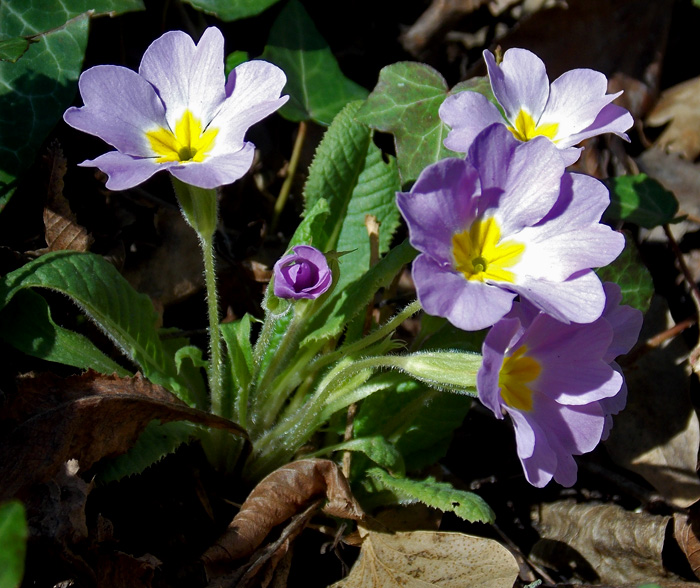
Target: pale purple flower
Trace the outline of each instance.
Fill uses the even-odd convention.
[[[608,265],[624,248],[624,237],[599,221],[609,202],[609,194],[604,184],[591,177],[567,172],[555,146],[543,137],[522,144],[501,124],[487,128],[475,141],[466,159],[453,158],[441,160],[425,169],[409,192],[397,194],[397,204],[408,225],[410,242],[420,253],[413,263],[413,276],[420,302],[428,314],[445,317],[454,325],[465,330],[478,330],[492,325],[507,313],[517,295],[563,322],[593,322],[603,313],[605,298],[602,284],[591,268]]]
[[[514,423],[518,454],[528,482],[540,488],[553,479],[564,486],[570,486],[576,481],[577,465],[572,456],[591,452],[606,435],[611,425],[611,415],[625,407],[626,390],[620,368],[612,362],[616,356],[627,352],[634,344],[638,336],[642,320],[641,312],[628,306],[619,306],[620,290],[615,284],[606,284],[605,290],[609,297],[604,314],[597,320],[588,324],[562,323],[526,303],[516,303],[510,313],[489,331],[483,345],[483,364],[477,376],[477,387],[480,401],[500,419],[507,413]]]
[[[623,92],[607,94],[607,80],[605,74],[589,69],[576,69],[566,72],[550,84],[544,64],[536,55],[527,50],[514,48],[506,51],[499,65],[489,50],[483,53],[487,65],[492,91],[503,112],[480,93],[465,91],[449,96],[440,107],[440,118],[452,129],[443,143],[447,148],[465,154],[477,135],[490,124],[497,123],[505,125],[518,140],[527,141],[537,136],[547,136],[560,150],[567,166],[579,159],[581,148],[574,147],[584,139],[609,132],[629,140],[625,132],[633,125],[633,118],[627,110],[611,102]]]
[[[278,260],[273,268],[274,278],[274,293],[278,298],[304,299],[316,299],[328,290],[332,282],[332,274],[324,254],[314,247],[306,245],[299,245],[292,248],[293,253],[287,255]]]
[[[197,45],[185,32],[168,31],[149,46],[143,56],[138,73],[124,67],[105,65],[93,67],[82,73],[78,84],[85,106],[68,108],[63,119],[77,129],[101,138],[117,149],[79,165],[99,168],[108,175],[107,188],[122,190],[138,185],[160,170],[167,170],[183,182],[203,188],[212,188],[234,182],[247,172],[253,160],[254,145],[244,140],[247,129],[279,108],[289,97],[279,97],[287,78],[278,67],[263,61],[250,61],[237,66],[226,79],[224,68],[224,40],[220,31],[212,27],[206,30]]]

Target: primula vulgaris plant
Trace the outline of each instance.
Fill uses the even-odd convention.
[[[348,103],[328,129],[309,171],[303,219],[275,268],[263,303],[265,314],[257,330],[251,316],[220,325],[212,241],[218,220],[216,188],[238,180],[250,167],[255,147],[245,139],[246,130],[284,105],[284,72],[263,60],[242,63],[225,79],[222,33],[209,27],[197,44],[182,32],[168,32],[148,47],[137,73],[121,67],[99,65],[82,73],[79,86],[84,106],[69,109],[63,118],[73,127],[100,137],[116,149],[80,165],[98,167],[108,175],[108,189],[130,189],[162,170],[169,171],[183,215],[199,236],[204,257],[209,313],[209,353],[206,360],[185,341],[168,345],[142,327],[123,327],[123,318],[97,300],[39,277],[66,264],[96,267],[122,288],[117,272],[94,254],[49,255],[5,278],[5,298],[24,286],[43,285],[70,293],[147,376],[195,407],[232,420],[247,431],[252,448],[244,453],[240,438],[195,429],[214,465],[232,472],[237,466],[251,483],[298,456],[350,451],[362,453],[349,472],[357,490],[390,500],[419,500],[473,520],[488,520],[492,514],[479,498],[430,479],[414,480],[404,474],[438,459],[450,438],[443,422],[462,418],[467,406],[448,405],[443,400],[477,398],[499,418],[507,413],[514,422],[519,454],[528,482],[541,487],[552,479],[569,486],[576,480],[575,456],[592,450],[611,428],[611,416],[624,407],[626,388],[614,358],[629,350],[638,335],[642,313],[622,304],[615,285],[603,285],[592,269],[612,262],[624,248],[624,237],[600,221],[610,197],[599,180],[564,169],[579,155],[578,141],[606,131],[624,136],[632,118],[605,94],[605,76],[588,70],[573,70],[550,85],[541,61],[529,52],[510,49],[499,66],[486,51],[492,89],[502,111],[478,93],[464,92],[448,97],[439,113],[452,129],[444,145],[466,155],[429,164],[409,191],[402,191],[392,159],[386,164],[367,127],[353,120],[359,104]],[[430,328],[420,331],[411,349],[391,335],[420,308],[462,330],[449,349],[431,347]],[[371,320],[377,293],[389,288],[410,261],[418,299],[405,305],[392,319]],[[475,337],[465,332],[488,328],[482,353],[454,350]],[[388,247],[401,212],[408,227],[411,242]],[[151,304],[134,294],[130,313],[152,322]],[[196,365],[208,368],[208,390],[197,383]],[[379,205],[371,199],[377,183],[390,197]],[[346,422],[347,407],[359,404],[356,423]],[[108,373],[114,364],[106,360],[86,365]],[[373,224],[365,215],[383,215],[378,236]]]

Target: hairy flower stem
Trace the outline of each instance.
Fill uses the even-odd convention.
[[[173,177],[173,185],[184,217],[198,235],[203,256],[209,328],[209,361],[208,372],[211,412],[222,417],[226,411],[223,405],[223,358],[221,341],[214,255],[214,239],[218,218],[216,190],[200,188],[186,184]]]

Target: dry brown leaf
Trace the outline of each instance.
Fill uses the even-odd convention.
[[[688,513],[674,513],[674,538],[685,555],[692,570],[696,577],[700,578],[700,513],[699,506],[697,503]]]
[[[614,504],[576,504],[572,500],[549,504],[544,504],[533,515],[535,527],[539,530],[541,539],[533,548],[530,557],[537,563],[562,571],[568,570],[573,575],[585,581],[608,583],[615,585],[637,582],[646,583],[678,578],[664,568],[662,556],[666,530],[670,517],[630,512]]]
[[[348,483],[334,462],[323,459],[304,459],[286,465],[276,470],[263,479],[248,496],[226,531],[203,555],[202,559],[210,576],[220,575],[230,561],[250,555],[262,542],[271,530],[304,508],[310,502],[321,497],[326,497],[328,501],[322,510],[333,516],[355,520],[362,520],[365,514],[352,495]]]
[[[423,531],[388,533],[366,531],[360,554],[350,573],[345,579],[333,584],[332,588],[387,588],[391,587],[422,588],[433,586],[443,588],[463,588],[467,586],[477,586],[481,588],[511,588],[518,576],[519,567],[514,557],[505,547],[493,540],[458,533]]]
[[[145,427],[155,418],[163,422],[186,420],[206,426],[224,429],[233,434],[245,436],[245,431],[231,421],[186,406],[164,389],[150,383],[141,377],[122,378],[89,373],[63,379],[50,373],[35,377],[23,377],[18,382],[18,395],[7,409],[0,445],[0,500],[16,496],[23,488],[52,479],[67,460],[78,459],[81,469],[86,470],[103,457],[119,455],[131,447]]]
[[[45,238],[48,251],[65,250],[87,251],[94,240],[86,229],[77,223],[77,219],[63,193],[64,183],[63,179],[67,169],[67,162],[60,147],[52,145],[43,160],[49,171],[46,202],[43,214],[45,229]]]
[[[662,92],[657,103],[646,117],[646,124],[653,127],[669,124],[657,139],[654,145],[671,153],[677,153],[686,159],[693,160],[700,154],[700,77],[685,81]]]
[[[152,588],[155,575],[155,570],[163,563],[155,557],[149,554],[137,558],[129,554],[117,551],[101,555],[98,560],[97,571],[97,585],[101,588]]]
[[[626,409],[615,417],[611,435],[604,445],[616,463],[644,477],[668,501],[683,509],[700,500],[700,482],[696,473],[697,455],[700,442],[700,424],[689,397],[690,371],[687,360],[688,350],[680,336],[638,358],[634,365],[624,368],[628,389],[628,400]],[[666,303],[659,297],[655,297],[645,319],[640,340],[645,340],[671,326]]]

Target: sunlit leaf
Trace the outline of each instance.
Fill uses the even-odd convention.
[[[320,34],[301,3],[296,0],[290,0],[280,13],[272,27],[266,48],[263,53],[262,58],[276,64],[284,70],[288,80],[284,90],[291,98],[280,110],[281,115],[293,121],[313,120],[323,124],[330,124],[345,105],[354,100],[362,100],[368,95],[368,91],[351,80],[345,77],[326,42]]]
[[[0,588],[17,588],[21,583],[24,572],[26,547],[28,531],[25,509],[21,502],[13,500],[0,504]]]
[[[415,179],[426,166],[446,157],[459,155],[444,147],[443,142],[449,129],[440,119],[438,113],[439,107],[448,95],[448,85],[440,73],[428,65],[411,62],[399,62],[385,67],[380,71],[379,81],[356,118],[377,130],[394,133],[398,165],[403,185]]]
[[[611,192],[611,203],[605,214],[606,219],[626,221],[650,229],[673,221],[678,211],[678,202],[673,193],[668,191],[657,181],[642,173],[634,176],[630,175],[614,177],[608,180]]]
[[[372,468],[367,471],[367,475],[382,488],[391,491],[399,502],[417,501],[446,512],[452,512],[461,518],[468,521],[493,522],[495,515],[483,499],[474,493],[456,489],[446,482],[439,482],[431,478],[416,480],[409,478],[395,478],[380,468]]]

